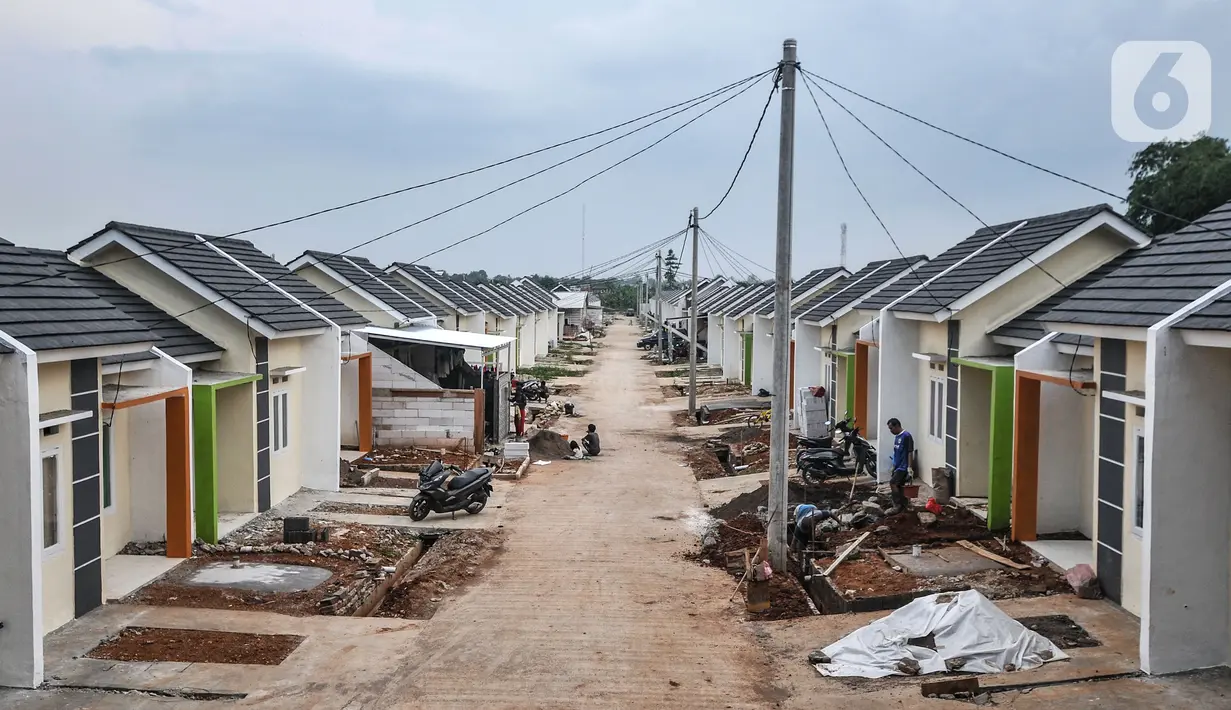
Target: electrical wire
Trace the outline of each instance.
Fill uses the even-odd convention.
[[[756,280],[755,274],[745,265],[740,265],[731,257],[725,254],[718,246],[715,239],[702,228],[701,232],[704,239],[704,243],[708,243],[712,248],[720,262],[725,261],[729,269],[734,273],[741,278]]]
[[[764,266],[744,256],[712,235],[707,232],[705,233],[723,250],[745,262],[762,270],[771,275],[775,274],[774,270]],[[706,232],[703,227],[701,231]]]
[[[648,251],[652,251],[668,243],[683,234],[684,230],[679,230],[673,234],[627,253],[590,266],[578,271],[559,277],[563,279],[578,278],[594,273],[594,271],[608,267],[614,264],[621,263],[628,258],[638,256]]]
[[[1231,237],[1227,233],[1217,229],[1213,229],[1135,200],[1130,199],[1081,180],[1042,166],[966,136],[962,135],[870,97],[825,77],[801,68],[801,72],[806,76],[825,83],[917,123],[959,140],[988,151],[1010,160],[1052,176],[1086,188],[1125,203],[1180,222],[1198,231]]]
[[[837,143],[828,121],[821,108],[810,83],[806,75],[802,75],[802,81],[810,96],[841,166],[848,179],[867,207],[889,239],[895,249],[903,260],[905,260],[911,273],[918,282],[920,287],[934,301],[938,308],[944,309],[945,305],[927,288],[926,282],[918,273],[881,217],[871,203],[851,172],[844,156]]]
[[[777,93],[782,74],[780,66],[775,75],[774,80],[751,137],[737,168],[736,172],[726,190],[718,202],[701,219],[708,219],[725,201],[732,191],[744,167],[758,135],[773,97]]]
[[[710,272],[714,277],[718,277],[720,275],[718,270],[711,259],[712,247],[709,246],[703,238],[699,242],[700,251]]]
[[[221,235],[202,238],[207,243],[257,232],[305,220],[450,181],[475,174],[610,132],[676,109],[681,110],[636,129],[641,130],[703,103],[744,84],[762,78],[778,69],[774,67],[763,71],[701,95],[663,108],[603,129],[478,167],[450,175],[297,216]],[[83,271],[191,247],[195,242],[174,245],[137,254],[133,254],[93,265],[75,266],[74,271]],[[8,285],[20,286],[51,278],[51,274]],[[573,157],[570,161],[611,143],[617,138]],[[638,131],[631,131],[620,137],[625,137]],[[546,169],[553,169],[564,163],[559,163]],[[67,271],[57,275],[72,273]]]

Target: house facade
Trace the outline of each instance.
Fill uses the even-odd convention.
[[[773,333],[776,326],[774,315],[775,305],[772,291],[757,304],[751,315],[753,352],[750,389],[754,392],[762,390],[773,392]],[[791,289],[790,306],[792,311],[829,290],[842,280],[850,276],[850,272],[841,267],[831,267],[812,271],[804,277],[793,282]],[[790,384],[786,399],[793,409],[795,398],[795,344],[792,338],[789,353]],[[793,329],[793,318],[788,318],[785,327]]]

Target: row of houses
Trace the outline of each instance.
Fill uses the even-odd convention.
[[[211,542],[302,488],[337,490],[340,466],[382,444],[481,448],[507,434],[510,372],[547,354],[573,316],[553,294],[526,277],[507,284],[472,285],[413,263],[380,267],[359,256],[308,251],[284,266],[246,240],[114,222],[64,252],[24,247],[0,239],[0,564],[0,685],[31,686],[42,682],[42,636],[110,599],[109,578],[124,567],[128,543],[165,541],[168,558],[190,557],[194,538]]]
[[[1231,207],[1230,202],[1173,234],[1150,237],[1105,204],[1021,219],[978,230],[939,255],[874,262],[853,274],[838,270],[831,281],[813,274],[792,285],[792,389],[823,384],[830,393],[830,415],[852,414],[885,449],[892,440],[884,421],[895,416],[916,436],[916,471],[928,485],[950,485],[961,501],[986,518],[990,529],[1004,530],[1067,569],[1084,562],[1095,568],[1107,597],[1141,619],[1141,667],[1156,674],[1231,663],[1231,398]],[[713,344],[708,357],[755,392],[771,383],[772,286],[725,284],[697,297]],[[887,480],[888,455],[882,455],[880,475]]]

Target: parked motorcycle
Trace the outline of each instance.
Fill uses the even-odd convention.
[[[422,521],[430,513],[448,513],[464,510],[470,514],[477,514],[483,510],[492,492],[492,471],[488,468],[479,468],[463,471],[458,467],[444,464],[438,459],[419,473],[419,491],[409,507],[409,517],[414,521]],[[450,477],[450,473],[458,474]]]
[[[548,401],[550,393],[549,388],[546,382],[541,380],[528,380],[520,382],[520,387],[529,401],[540,401],[544,402]]]
[[[806,484],[816,485],[829,478],[853,476],[863,474],[876,477],[876,451],[869,441],[860,434],[860,430],[849,418],[835,424],[831,423],[831,430],[841,431],[844,435],[839,448],[833,448],[833,437],[823,437],[815,439],[801,440],[796,455],[796,466]],[[853,452],[855,465],[849,467],[845,465],[846,458]],[[821,445],[813,448],[808,448],[804,445],[805,441]],[[822,446],[829,439],[829,447]]]

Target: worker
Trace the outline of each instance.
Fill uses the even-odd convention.
[[[915,446],[912,434],[905,430],[898,418],[890,418],[887,422],[887,426],[894,438],[892,457],[892,472],[890,480],[891,495],[893,506],[886,515],[896,515],[909,509],[910,504],[905,494],[905,487],[910,478],[909,464],[912,458]]]
[[[528,401],[521,382],[514,380],[513,383],[514,389],[512,399],[517,410],[516,421],[516,432],[518,437],[524,437],[525,432],[526,412]]]
[[[809,504],[804,504],[796,507],[795,511],[794,544],[795,549],[806,549],[815,539],[815,528],[822,521],[832,517],[831,511],[817,508],[817,506]]]
[[[587,434],[582,438],[581,447],[584,454],[590,456],[597,456],[600,452],[600,441],[594,424],[589,424],[587,428]]]

